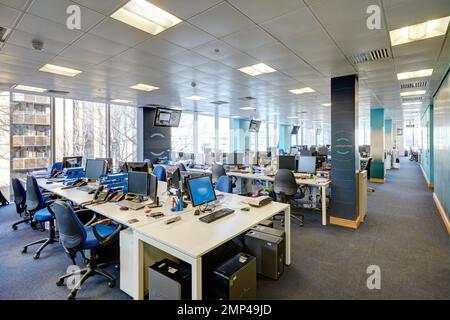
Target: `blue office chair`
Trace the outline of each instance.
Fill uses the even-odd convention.
[[[152,173],[157,177],[158,181],[166,181],[166,171],[164,167],[162,166],[155,166]]]
[[[74,264],[77,251],[83,254],[83,250],[90,250],[89,258],[86,269],[77,270],[60,277],[56,284],[61,287],[64,283],[64,280],[75,275],[82,275],[79,281],[71,291],[68,297],[69,300],[75,299],[77,292],[82,284],[89,278],[95,275],[100,275],[108,279],[110,288],[115,287],[115,278],[107,272],[101,268],[101,264],[97,264],[97,258],[96,249],[100,246],[107,245],[113,241],[121,230],[121,226],[114,227],[100,224],[104,221],[99,221],[89,225],[83,225],[77,215],[77,214],[70,205],[57,199],[51,206],[51,210],[55,213],[56,222],[59,232],[60,241],[64,249],[71,259]]]
[[[285,155],[285,150],[283,149],[279,149],[279,155]]]
[[[25,189],[19,179],[15,178],[12,179],[12,184],[14,196],[14,202],[16,207],[16,211],[19,215],[23,219],[13,224],[12,227],[13,230],[17,230],[18,225],[23,223],[27,223],[31,222],[31,218],[26,209],[26,193]]]
[[[221,176],[217,181],[216,186],[215,184],[215,189],[221,192],[228,193],[232,193],[232,182],[230,177],[226,176]]]
[[[293,172],[287,169],[279,169],[276,174],[274,180],[274,191],[276,195],[277,201],[289,204],[292,206],[296,201],[306,197],[302,190],[298,188],[296,180]],[[300,226],[303,226],[304,219],[304,215],[297,215],[291,214],[291,217],[297,220]]]
[[[23,247],[22,253],[26,253],[29,246],[32,246],[38,244],[42,244],[35,253],[33,257],[35,259],[39,259],[41,251],[50,244],[58,242],[55,230],[54,217],[53,213],[49,210],[48,206],[53,202],[53,200],[45,199],[42,194],[36,179],[33,175],[27,175],[26,201],[25,203],[27,212],[33,220],[32,222],[43,225],[45,222],[49,222],[50,225],[48,238],[45,238],[28,244]]]

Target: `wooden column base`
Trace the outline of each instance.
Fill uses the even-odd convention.
[[[370,182],[379,183],[385,183],[385,179],[374,178],[370,178]]]
[[[444,208],[440,202],[439,198],[437,197],[436,193],[433,193],[433,197],[434,201],[442,219],[445,226],[449,235],[450,235],[450,223],[449,218]]]
[[[336,225],[353,229],[357,229],[361,223],[360,217],[359,216],[356,220],[352,220],[346,219],[330,216],[330,224]]]

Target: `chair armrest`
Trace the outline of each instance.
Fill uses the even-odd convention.
[[[77,215],[79,214],[90,213],[92,214],[92,218],[86,223],[85,222],[84,226],[88,226],[92,224],[95,220],[97,217],[96,213],[88,209],[79,209],[74,211]]]
[[[103,237],[99,235],[96,229],[96,226],[101,223],[110,219],[105,219],[107,220],[102,220],[91,225],[94,235],[100,243],[101,245],[105,245],[109,243],[112,239],[114,239],[117,234],[122,230],[122,225],[117,225],[116,229],[107,237]]]

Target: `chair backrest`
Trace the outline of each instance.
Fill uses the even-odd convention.
[[[155,166],[152,173],[157,177],[158,181],[166,181],[166,171],[164,167],[162,166]]]
[[[25,208],[26,198],[26,193],[25,189],[22,184],[18,178],[12,178],[12,184],[14,195],[14,202],[16,205],[17,212],[19,213],[23,212]]]
[[[153,171],[154,167],[153,162],[149,159],[144,159],[144,163],[145,162],[147,163],[149,168]]]
[[[70,205],[62,201],[56,200],[50,207],[51,211],[55,214],[57,228],[59,232],[59,238],[61,243],[65,249],[76,249],[80,247],[85,242],[86,238],[86,231],[83,225],[74,211]]]
[[[370,179],[371,166],[372,158],[369,158],[366,164],[365,170],[367,171],[367,178]]]
[[[30,175],[27,176],[26,193],[26,207],[28,211],[32,212],[36,212],[40,210],[44,207],[44,199],[36,179],[34,176]]]
[[[294,175],[293,172],[287,169],[279,169],[276,174],[275,176],[274,183],[274,192],[278,194],[283,193],[288,196],[296,194],[298,189],[296,180]]]
[[[178,165],[178,167],[181,172],[186,171],[186,168],[184,164],[180,162]]]
[[[63,170],[63,163],[61,162],[57,162],[53,163],[48,172],[48,174],[52,174],[55,170],[59,172]]]
[[[213,164],[211,169],[212,171],[212,182],[215,183],[216,183],[221,176],[226,176],[226,172],[224,166],[219,164]]]
[[[226,176],[221,176],[217,181],[215,188],[219,191],[226,193],[232,193],[232,182],[230,177]]]

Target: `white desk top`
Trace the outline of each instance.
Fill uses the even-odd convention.
[[[167,225],[162,221],[145,225],[137,229],[137,232],[145,236],[167,245],[194,258],[197,258],[244,232],[262,221],[271,217],[277,213],[282,212],[287,209],[289,205],[277,202],[273,202],[261,208],[252,208],[247,212],[239,209],[248,206],[240,202],[248,198],[233,194],[226,194],[221,201],[223,207],[227,207],[235,210],[234,213],[209,224],[200,221],[199,217],[206,215],[206,213],[199,216],[195,216],[193,211],[180,214],[183,220]]]
[[[247,179],[260,180],[273,182],[276,178],[274,176],[270,176],[260,173],[252,173],[232,172],[227,172],[227,175],[232,176],[239,177]],[[302,185],[325,186],[330,184],[331,182],[330,180],[323,178],[317,178],[303,179],[297,178],[296,180],[298,185]]]

